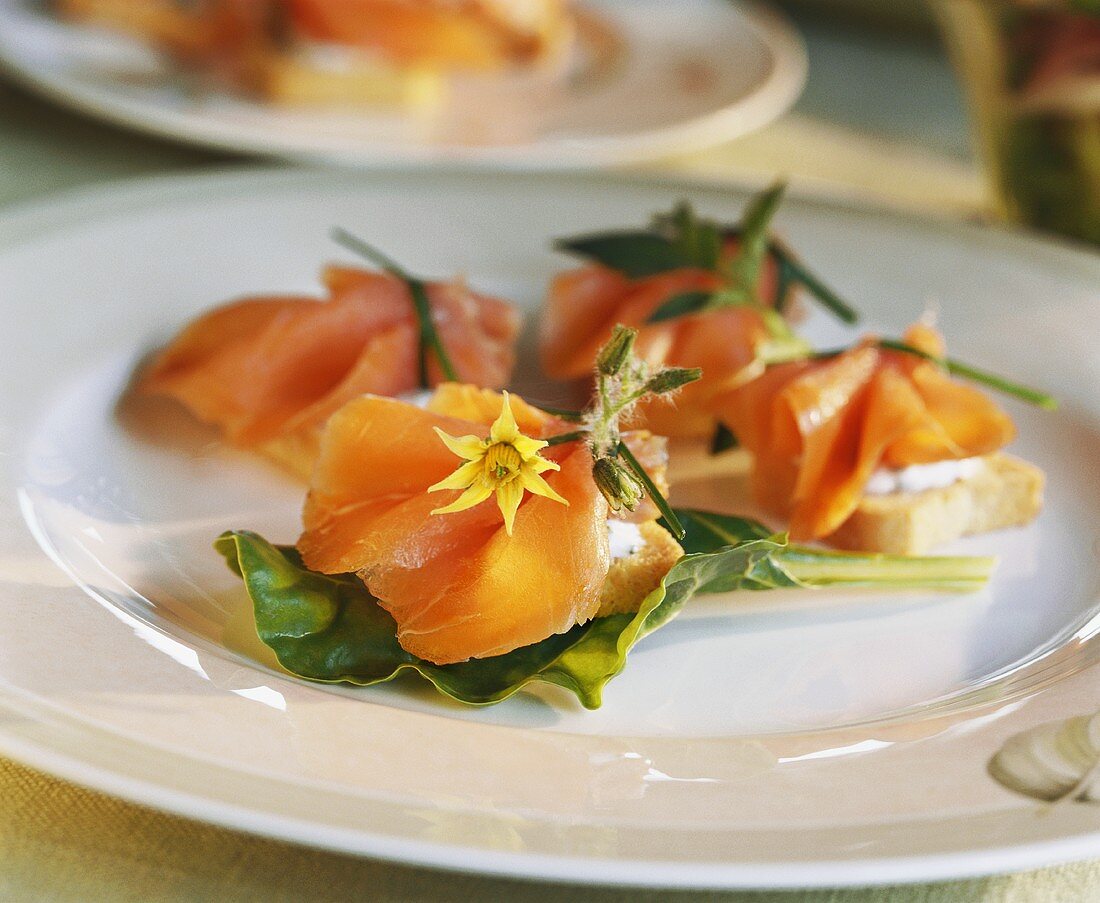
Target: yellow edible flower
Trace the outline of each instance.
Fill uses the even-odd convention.
[[[473,435],[454,437],[435,427],[436,432],[447,448],[466,461],[453,474],[428,488],[429,492],[444,490],[466,490],[450,505],[432,510],[431,514],[446,514],[469,509],[483,502],[495,492],[508,535],[512,534],[514,519],[525,490],[567,505],[568,501],[555,492],[539,474],[551,470],[560,470],[558,463],[541,458],[537,453],[549,443],[534,439],[521,434],[512,412],[508,393],[504,391],[501,413],[490,429],[490,435],[486,440]]]

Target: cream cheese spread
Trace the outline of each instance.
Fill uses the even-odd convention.
[[[399,394],[397,397],[398,400],[422,409],[426,408],[434,392],[428,389],[418,389]]]
[[[943,488],[972,477],[981,471],[984,466],[983,458],[978,457],[951,460],[915,465],[899,469],[878,468],[871,476],[864,488],[864,495],[879,496],[897,493],[915,493],[930,489]]]
[[[612,561],[628,558],[641,549],[645,544],[645,540],[637,524],[610,518],[607,523],[610,557]]]

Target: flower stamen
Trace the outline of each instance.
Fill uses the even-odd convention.
[[[522,459],[517,449],[508,443],[493,443],[487,450],[485,457],[485,468],[498,481],[503,482],[512,478],[518,473],[522,464]]]

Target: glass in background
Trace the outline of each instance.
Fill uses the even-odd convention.
[[[1100,244],[1100,0],[936,0],[935,7],[952,57],[966,87],[982,156],[990,177],[998,213],[1009,220]]]

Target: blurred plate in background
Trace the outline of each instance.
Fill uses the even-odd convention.
[[[673,4],[652,0],[588,0],[581,7],[578,43],[567,76],[553,81],[516,76],[458,84],[445,108],[430,116],[377,111],[333,112],[288,109],[205,87],[145,46],[107,32],[59,22],[30,0],[0,0],[0,64],[21,82],[70,107],[122,125],[187,142],[235,151],[362,166],[452,163],[507,168],[571,168],[629,163],[718,144],[764,125],[786,111],[799,95],[806,77],[806,56],[801,40],[786,20],[772,11],[713,0],[686,0]]]

